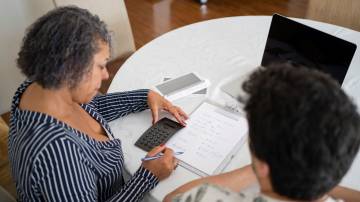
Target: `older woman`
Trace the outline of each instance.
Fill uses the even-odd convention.
[[[36,21],[29,29],[23,41],[17,62],[19,67],[28,79],[20,86],[14,96],[12,105],[9,141],[9,153],[12,169],[12,173],[16,183],[19,201],[138,201],[161,180],[169,176],[176,165],[176,161],[171,150],[161,145],[149,152],[148,157],[163,151],[164,156],[156,160],[144,162],[128,182],[124,182],[123,175],[124,162],[120,139],[115,139],[107,122],[131,113],[151,108],[154,122],[158,117],[158,110],[164,109],[173,114],[180,123],[185,124],[186,115],[180,108],[176,107],[156,93],[148,90],[140,90],[97,96],[102,80],[109,78],[106,66],[110,53],[110,37],[105,24],[98,17],[93,15],[86,10],[75,7],[63,7],[51,11]]]

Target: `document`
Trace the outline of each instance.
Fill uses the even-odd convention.
[[[218,106],[211,104],[208,102],[204,102],[193,112],[187,122],[187,126],[179,131],[166,143],[167,147],[171,148],[175,151],[184,153],[176,157],[181,161],[181,165],[202,176],[211,175],[220,173],[238,150],[243,144],[246,138],[248,131],[247,119],[240,114],[230,112]]]

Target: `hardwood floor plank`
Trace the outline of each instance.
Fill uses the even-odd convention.
[[[224,17],[250,15],[271,15],[275,13],[293,17],[304,17],[306,14],[308,0],[273,0],[269,1],[257,0],[209,0],[207,4],[202,6],[196,0],[125,0],[131,25],[133,31],[136,47],[139,48],[155,38],[167,32],[180,27],[200,21]]]

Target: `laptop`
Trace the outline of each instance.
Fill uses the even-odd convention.
[[[274,13],[271,23],[262,59],[261,66],[266,67],[273,63],[277,63],[288,62],[292,63],[295,67],[299,65],[314,68],[329,74],[341,85],[342,84],[353,57],[356,50],[356,45],[349,42],[313,28],[290,19]],[[235,79],[227,83],[221,87],[222,90],[234,98],[245,97],[241,87],[242,84],[252,72],[248,72],[242,76]]]

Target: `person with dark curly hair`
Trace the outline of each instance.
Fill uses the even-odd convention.
[[[156,160],[143,162],[138,170],[128,181],[124,181],[124,158],[120,140],[115,138],[107,122],[131,113],[142,111],[150,108],[153,118],[153,122],[157,122],[159,110],[165,110],[169,112],[184,126],[187,116],[180,108],[173,105],[157,93],[146,89],[102,95],[97,95],[101,82],[109,77],[106,66],[110,56],[111,37],[104,22],[87,10],[76,7],[60,7],[49,12],[40,18],[28,29],[16,62],[27,79],[18,89],[13,99],[11,113],[9,140],[9,155],[13,177],[16,183],[18,201],[140,201],[146,193],[155,187],[159,181],[168,177],[176,166],[177,162],[173,155],[173,151],[163,146],[158,146],[149,152],[148,157],[163,152],[163,157]]]
[[[243,89],[249,96],[244,106],[249,126],[249,144],[252,160],[251,166],[247,166],[230,172],[193,181],[180,187],[166,196],[165,201],[187,202],[238,201],[268,202],[289,201],[335,201],[338,196],[352,198],[337,186],[350,167],[359,149],[360,141],[360,118],[357,108],[335,80],[328,75],[310,68],[300,67],[295,67],[289,64],[274,64],[269,67],[261,67],[253,73],[243,85]],[[260,193],[249,190],[248,186],[257,183],[260,188]],[[232,190],[223,189],[225,187]]]

